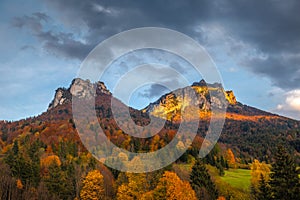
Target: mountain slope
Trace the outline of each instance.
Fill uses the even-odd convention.
[[[165,115],[170,116],[180,112],[181,108],[184,110],[187,105],[191,107],[191,105],[200,109],[199,117],[205,117],[205,113],[209,118],[209,113],[214,106],[214,108],[225,109],[227,106],[227,112],[226,119],[241,120],[257,121],[260,119],[268,119],[285,118],[280,116],[251,107],[243,104],[237,101],[234,95],[233,91],[225,91],[220,84],[207,84],[203,79],[199,82],[195,82],[189,87],[181,88],[166,94],[159,98],[156,102],[152,103],[142,110],[142,111],[150,114],[156,116],[164,118]],[[193,98],[193,93],[195,90],[195,97]],[[194,90],[190,90],[191,87]],[[168,120],[173,120],[168,118],[167,116]],[[185,102],[186,105],[182,104]]]
[[[193,144],[195,153],[200,148],[202,139],[206,134],[210,120],[210,110],[212,106],[222,108],[227,105],[226,121],[220,138],[219,143],[222,148],[232,148],[235,154],[240,158],[245,160],[255,158],[270,161],[277,145],[282,143],[293,153],[299,158],[300,146],[299,132],[300,122],[260,110],[237,102],[235,97],[232,91],[224,91],[220,84],[208,84],[203,81],[194,84],[190,87],[196,92],[197,99],[191,99],[187,89],[183,88],[164,95],[159,99],[142,110],[138,110],[129,108],[120,101],[114,98],[110,92],[105,87],[104,83],[100,82],[94,84],[80,79],[74,79],[68,89],[64,88],[57,89],[53,101],[51,102],[47,111],[36,117],[13,122],[0,121],[0,145],[5,151],[5,146],[12,144],[15,138],[28,136],[32,140],[37,137],[47,144],[56,144],[62,140],[71,140],[76,142],[84,152],[84,147],[81,143],[72,118],[72,95],[81,98],[91,97],[96,99],[95,103],[96,113],[98,117],[98,121],[91,121],[86,129],[90,135],[95,134],[94,125],[99,122],[107,137],[118,146],[134,152],[141,151],[154,151],[171,141],[175,134],[180,123],[180,111],[183,106],[198,106],[200,110],[198,119],[192,118],[189,120],[199,120],[199,126],[196,139]],[[115,122],[110,108],[112,99],[117,102],[118,109],[122,113],[129,109],[131,116],[135,123],[142,126],[146,125],[150,122],[149,115],[153,115],[160,118],[165,116],[168,120],[162,130],[157,133],[159,138],[152,137],[145,139],[141,139],[130,136],[122,131]],[[225,104],[217,97],[223,95],[227,98]],[[188,105],[180,104],[180,100],[185,99]],[[210,97],[209,91],[215,94],[213,98]],[[95,89],[96,94],[93,93],[91,89]],[[177,94],[185,94],[182,96]]]

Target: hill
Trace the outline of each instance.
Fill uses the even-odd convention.
[[[36,117],[10,122],[0,121],[0,134],[1,138],[0,143],[2,148],[12,143],[14,139],[23,135],[27,135],[31,137],[38,135],[41,140],[47,144],[56,144],[63,138],[68,140],[75,141],[84,148],[79,139],[72,117],[72,95],[79,99],[95,97],[95,107],[99,122],[105,133],[116,145],[131,151],[145,151],[150,149],[153,142],[153,137],[142,139],[130,136],[123,132],[115,121],[112,114],[111,107],[111,101],[114,100],[120,111],[124,113],[129,109],[132,118],[136,124],[143,125],[147,125],[150,121],[149,114],[159,118],[167,117],[167,121],[163,129],[158,134],[161,140],[161,147],[170,142],[177,130],[177,128],[180,123],[180,111],[188,106],[198,106],[199,110],[199,118],[187,120],[199,120],[199,126],[196,140],[194,141],[195,151],[200,147],[202,139],[206,134],[210,120],[210,111],[212,107],[222,108],[227,106],[226,119],[222,133],[219,139],[220,146],[224,149],[231,148],[235,155],[246,161],[256,158],[270,162],[276,146],[280,143],[284,144],[289,150],[292,153],[299,157],[300,147],[299,131],[300,122],[298,121],[260,110],[243,104],[237,101],[232,91],[225,91],[220,84],[208,84],[203,80],[194,84],[190,87],[179,89],[164,95],[155,102],[151,104],[144,109],[140,110],[129,108],[116,98],[108,91],[103,82],[91,83],[87,81],[79,79],[74,79],[69,88],[58,88],[51,103],[47,111]],[[191,99],[188,90],[192,88],[195,91],[196,99]],[[91,134],[94,134],[93,126],[98,122],[92,121],[88,128]],[[220,99],[223,94],[226,100],[225,102]],[[214,92],[214,97],[210,98],[210,92]],[[188,105],[182,105],[181,102],[188,102]],[[95,94],[91,91],[96,91]]]
[[[141,110],[130,108],[114,97],[102,82],[92,83],[87,80],[74,79],[68,88],[58,88],[47,110],[38,116],[12,122],[6,121],[0,121],[0,199],[79,199],[88,194],[94,188],[87,182],[97,179],[97,188],[101,188],[101,195],[109,199],[123,199],[123,194],[133,195],[137,199],[165,195],[160,188],[167,184],[181,185],[172,194],[180,196],[185,192],[195,197],[194,192],[198,195],[202,191],[204,196],[209,199],[208,194],[201,190],[192,189],[188,182],[191,171],[205,137],[209,133],[208,128],[211,122],[220,120],[218,113],[226,108],[225,123],[220,138],[210,153],[203,159],[219,192],[220,199],[250,199],[249,174],[244,176],[241,172],[249,172],[252,161],[259,163],[256,159],[267,162],[273,162],[273,154],[278,144],[283,144],[289,152],[297,157],[299,162],[299,128],[300,122],[260,110],[243,104],[237,101],[232,91],[225,91],[220,84],[208,84],[203,81],[198,82],[189,87],[179,89],[165,95]],[[183,135],[183,140],[176,143],[176,150],[187,146],[190,124],[198,124],[196,137],[184,153],[173,163],[159,170],[147,173],[136,174],[126,173],[111,168],[97,161],[93,156],[103,153],[100,144],[104,143],[104,138],[99,133],[100,127],[108,139],[117,146],[130,152],[154,152],[164,147],[176,139],[178,130],[183,121],[188,129]],[[134,156],[130,157],[111,148],[111,156],[101,160],[106,164],[115,160],[121,161],[121,165],[134,167],[151,168],[155,163],[150,163],[145,166],[139,164],[139,158]],[[131,123],[126,114],[129,110],[131,120],[140,127],[150,124],[153,119],[164,122],[162,128],[156,124],[149,130],[142,132],[142,137],[150,134],[153,136],[143,138],[131,136],[122,129],[128,127],[132,134],[140,132],[131,128],[136,125]],[[112,101],[119,115],[117,124],[111,105]],[[162,157],[164,162],[173,155],[171,151]],[[215,119],[211,118],[213,108],[217,114]],[[83,132],[87,140],[83,146],[82,139]],[[73,112],[79,112],[79,117],[73,118]],[[89,111],[95,114],[96,118],[90,118]],[[92,102],[92,106],[87,106],[86,102]],[[88,143],[90,152],[85,148]],[[71,105],[76,101],[77,107]],[[240,170],[235,168],[244,168],[248,170]],[[242,182],[236,181],[242,177]],[[233,168],[228,171],[223,170]]]

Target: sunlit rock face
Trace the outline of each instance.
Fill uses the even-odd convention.
[[[233,105],[237,104],[236,98],[233,92],[234,91],[226,91],[226,95],[225,96],[229,103],[229,104]]]
[[[217,83],[211,84],[206,83],[204,80],[197,82],[188,87],[178,89],[164,95],[155,102],[148,105],[142,112],[147,113],[160,118],[171,120],[181,120],[181,112],[185,111],[186,115],[190,119],[208,117],[210,116],[212,108],[215,110],[227,108],[228,105],[236,105],[237,102],[233,92],[224,90],[221,84]],[[103,82],[92,83],[88,80],[84,80],[77,78],[73,80],[68,89],[64,88],[58,88],[52,101],[49,105],[48,110],[56,107],[59,105],[70,103],[72,100],[72,96],[82,99],[90,99],[104,94],[107,95],[111,95],[111,92],[108,90]],[[199,115],[195,115],[191,112],[196,109],[199,111]]]
[[[212,84],[207,84],[203,79],[199,82],[195,82],[192,86],[178,89],[163,96],[155,102],[146,107],[143,111],[155,116],[158,117],[164,118],[169,120],[173,120],[179,117],[180,112],[185,111],[189,109],[199,109],[199,116],[194,116],[195,118],[202,117],[206,115],[209,116],[212,108],[216,109],[223,109],[230,105],[235,105],[237,102],[235,97],[232,91],[225,91],[221,84],[216,83]],[[189,116],[192,118],[193,116]]]

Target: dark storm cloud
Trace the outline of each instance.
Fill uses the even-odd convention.
[[[299,15],[300,1],[295,0],[285,1],[276,0],[258,1],[235,0],[175,1],[168,0],[166,1],[159,0],[149,1],[132,1],[128,0],[118,1],[105,0],[101,1],[85,0],[87,1],[77,0],[44,0],[46,4],[56,15],[55,20],[69,27],[86,27],[86,34],[82,36],[84,43],[76,39],[72,33],[58,33],[51,31],[44,31],[42,22],[49,21],[47,16],[40,13],[39,15],[25,16],[22,18],[16,18],[13,24],[17,27],[22,27],[26,26],[31,29],[38,38],[44,42],[46,48],[50,51],[67,57],[83,59],[87,54],[97,43],[110,36],[121,31],[144,26],[157,26],[175,29],[195,38],[204,44],[210,45],[205,41],[207,36],[205,32],[200,33],[196,31],[197,26],[212,24],[217,24],[223,28],[230,36],[233,40],[240,41],[254,50],[264,55],[263,59],[257,55],[242,58],[236,62],[253,72],[270,78],[275,85],[283,88],[290,89],[299,88],[299,72],[300,66],[299,62],[300,50],[300,19]],[[232,46],[229,51],[228,55],[246,51],[242,46]],[[215,38],[215,45],[222,42],[219,38]]]
[[[73,34],[67,33],[69,34],[66,34],[61,32],[57,34],[50,31],[46,32],[42,32],[37,35],[38,38],[44,41],[44,47],[48,50],[52,52],[57,55],[64,56],[69,58],[73,58],[82,59],[86,56],[87,56],[89,52],[92,48],[92,46],[90,45],[85,44],[79,41],[75,40]]]
[[[250,69],[254,71],[258,74],[264,75],[268,75],[274,82],[275,85],[280,87],[284,89],[296,88],[300,88],[300,56],[297,57],[299,58],[290,58],[290,56],[281,55],[275,54],[276,55],[271,55],[264,59],[256,58],[248,59],[243,63],[242,64]]]
[[[225,22],[225,24],[230,31],[235,37],[252,45],[253,48],[264,54],[264,58],[260,58],[260,55],[254,58],[250,56],[242,59],[241,65],[258,74],[269,77],[276,86],[287,89],[299,88],[300,86],[300,34],[300,18],[298,13],[300,8],[300,1],[276,1],[237,1],[233,4],[227,4],[227,12],[229,17]]]
[[[36,32],[37,32],[41,31],[43,27],[42,25],[42,21],[47,22],[50,18],[46,14],[37,12],[39,13],[34,13],[30,16],[16,17],[12,20],[12,25],[16,27],[21,28],[25,26]]]
[[[35,50],[35,47],[31,45],[25,45],[21,47],[20,50],[24,51],[27,50]]]
[[[289,51],[300,50],[300,42],[299,38],[300,32],[300,20],[298,12],[300,7],[300,2],[295,0],[289,1],[280,1],[276,0],[262,1],[241,1],[237,0],[232,2],[232,4],[227,3],[228,11],[226,12],[228,16],[226,20],[226,25],[232,29],[232,33],[238,37],[252,43],[261,50],[265,52],[277,52],[283,49]]]
[[[102,1],[95,1],[89,0],[85,1],[77,0],[68,0],[64,1],[56,0],[45,0],[48,4],[50,6],[58,10],[65,17],[69,17],[77,19],[76,21],[82,21],[86,23],[91,30],[96,31],[102,30],[105,33],[112,33],[117,32],[123,29],[128,29],[139,26],[156,26],[158,25],[180,29],[184,29],[190,26],[194,23],[196,18],[207,16],[210,9],[208,1],[177,1],[167,0],[163,1],[159,0],[150,1],[133,1],[131,0],[115,1],[106,0]]]
[[[155,26],[171,28],[186,33],[192,32],[195,20],[209,15],[209,4],[205,1],[192,1],[192,5],[187,1],[176,2],[169,0],[165,1],[155,0],[150,2],[148,1],[132,1],[128,0],[120,1],[111,1],[107,0],[101,1],[85,0],[87,1],[77,0],[68,0],[64,1],[56,0],[44,0],[48,6],[57,12],[59,19],[69,26],[74,27],[87,26],[89,32],[84,37],[86,44],[84,45],[93,47],[97,44],[108,37],[121,31],[139,27],[150,26]],[[82,57],[86,56],[85,52]]]
[[[73,33],[55,32],[51,30],[45,30],[45,25],[43,25],[52,19],[49,16],[43,13],[34,13],[30,16],[16,17],[12,20],[12,25],[19,28],[28,28],[32,33],[36,37],[43,42],[43,46],[49,51],[54,54],[71,58],[78,58],[80,59],[85,57],[88,53],[91,50],[92,46],[84,44],[81,42],[74,39],[75,37]]]
[[[145,97],[150,99],[152,98],[159,97],[167,92],[168,90],[167,88],[161,85],[157,84],[152,84],[149,89],[146,89],[143,93],[139,93],[140,96]]]

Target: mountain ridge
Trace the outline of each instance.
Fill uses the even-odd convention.
[[[59,87],[55,92],[54,98],[53,98],[48,107],[47,111],[55,107],[64,103],[70,103],[72,99],[72,96],[77,96],[81,98],[90,97],[94,97],[97,95],[105,94],[114,96],[107,88],[104,82],[99,81],[95,83],[91,83],[89,80],[85,80],[78,78],[74,78],[68,88]],[[270,115],[275,117],[281,117],[293,120],[298,121],[298,120],[266,111],[261,110],[254,107],[243,104],[237,101],[233,91],[231,90],[224,90],[221,84],[217,83],[212,83],[214,84],[206,83],[203,79],[198,82],[194,82],[191,86],[187,86],[193,88],[196,92],[198,94],[206,90],[206,94],[204,95],[209,95],[208,91],[216,88],[220,88],[224,94],[225,97],[228,102],[227,112],[234,113],[238,113],[243,112],[243,109],[246,110],[245,115],[257,115],[261,116]],[[167,98],[178,91],[185,89],[183,88],[179,88],[174,91],[172,91],[163,95],[154,102],[150,103],[149,105],[139,111],[150,113],[149,111],[153,105],[157,104],[160,102],[164,101],[163,99]],[[204,110],[208,111],[210,106],[204,103]],[[203,98],[205,96],[201,95],[203,101],[207,100]],[[92,94],[94,90],[97,94]]]
[[[107,136],[118,146],[125,148],[128,150],[143,151],[147,150],[149,145],[154,138],[144,139],[140,140],[128,135],[121,130],[115,122],[110,108],[112,98],[117,101],[118,110],[124,113],[129,109],[131,117],[135,123],[143,126],[149,124],[149,113],[144,110],[138,110],[129,107],[114,97],[112,93],[108,91],[103,82],[93,83],[79,79],[74,79],[69,88],[58,88],[55,93],[54,98],[45,112],[37,116],[13,122],[0,121],[0,146],[3,148],[7,145],[11,144],[16,138],[21,137],[39,138],[47,144],[56,144],[61,140],[70,140],[74,141],[84,149],[77,132],[72,114],[72,94],[76,94],[81,98],[95,98],[95,107],[98,118],[98,122],[90,122],[87,128],[91,135],[94,129],[92,124],[99,123]],[[277,144],[283,142],[288,147],[289,151],[300,157],[300,145],[299,132],[300,122],[281,116],[260,110],[243,104],[237,101],[231,104],[227,99],[228,104],[225,123],[218,142],[220,146],[224,146],[232,148],[235,154],[240,155],[243,159],[258,158],[261,160],[267,160],[271,159]],[[179,113],[172,113],[170,120],[166,120],[166,125],[158,134],[161,139],[166,143],[170,142],[180,121],[176,121],[172,115],[176,116]],[[209,115],[203,116],[200,115],[199,122],[199,127],[197,133],[198,138],[195,143],[198,149],[201,144],[202,138],[206,136],[210,120]],[[207,93],[199,93],[202,98],[201,108],[211,106],[209,100],[205,98],[206,104],[203,99]],[[194,88],[203,87],[204,81],[193,84]],[[224,95],[223,89],[218,89],[217,94]],[[210,84],[209,87],[218,87],[221,85],[215,84]],[[134,144],[128,146],[127,141],[135,141]],[[209,113],[208,110],[202,109],[202,113]],[[233,91],[230,98],[235,99]],[[165,101],[160,98],[157,102],[161,102]],[[138,144],[144,144],[144,146],[134,146]],[[216,104],[217,106],[224,104]]]

